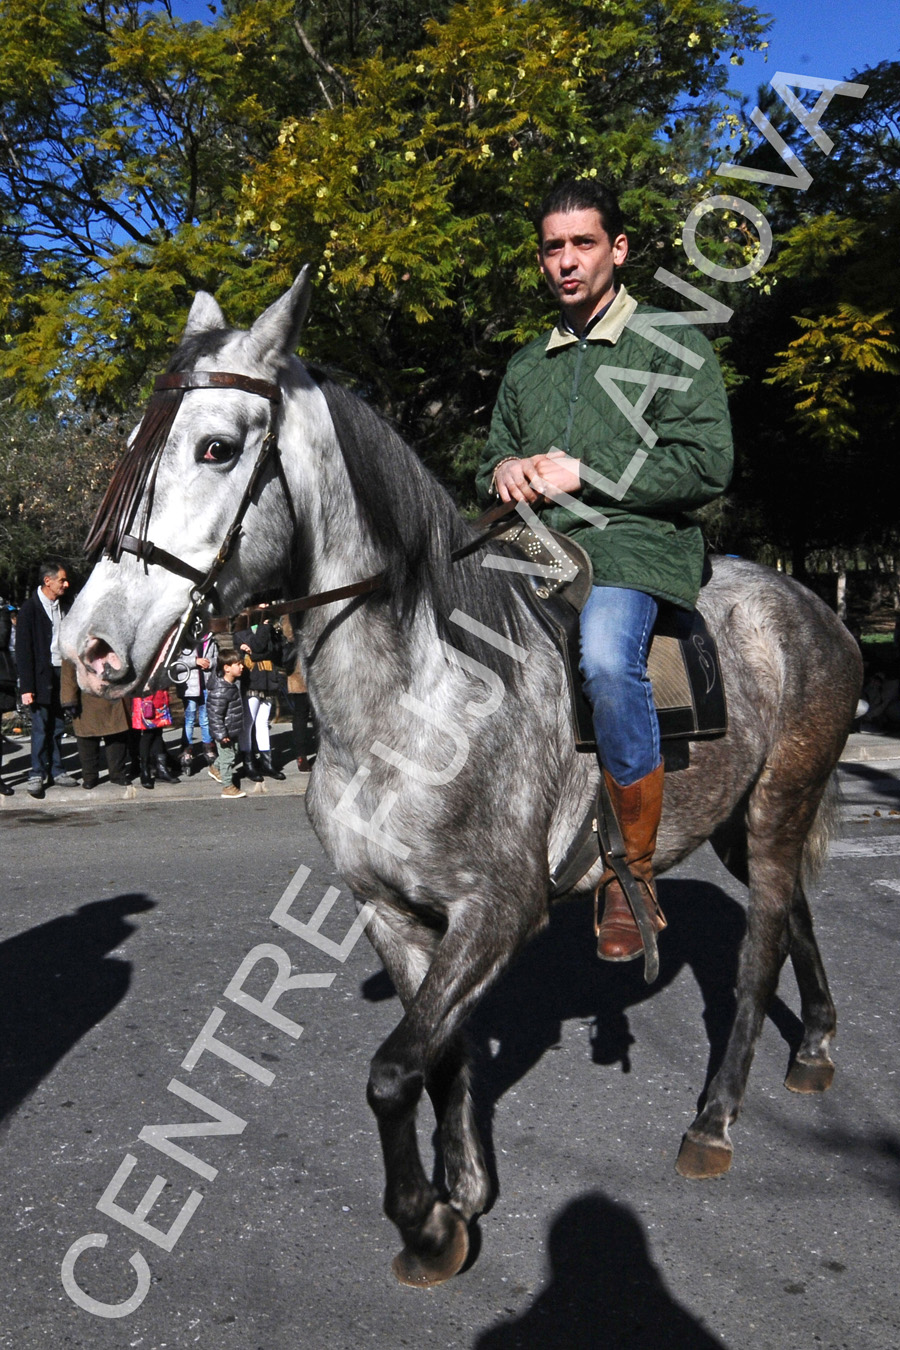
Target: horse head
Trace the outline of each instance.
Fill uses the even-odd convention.
[[[294,502],[304,500],[305,478],[315,471],[314,455],[294,457],[288,467],[279,460],[278,439],[294,414],[288,410],[288,394],[316,387],[294,353],[309,302],[308,268],[304,268],[290,289],[245,331],[230,329],[214,297],[201,291],[194,299],[181,342],[117,470],[88,538],[88,552],[100,556],[62,626],[62,650],[75,662],[81,687],[109,698],[129,696],[159,678],[188,615],[216,605],[225,612],[237,610],[250,595],[267,590],[290,569],[297,521]],[[312,399],[312,415],[303,421],[306,444],[326,443],[327,412],[321,399]]]

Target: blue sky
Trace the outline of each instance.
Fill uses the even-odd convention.
[[[770,47],[767,54],[750,57],[732,76],[731,83],[754,103],[758,86],[767,83],[777,71],[835,79],[846,79],[854,69],[861,70],[885,60],[900,60],[900,0],[772,0],[767,4],[760,0],[759,11],[773,15],[774,24],[769,36]]]
[[[744,93],[753,105],[759,84],[767,84],[776,71],[830,78],[847,78],[854,69],[860,70],[884,60],[900,60],[900,0],[768,0],[758,0],[759,11],[773,15],[774,25],[769,37],[770,47],[766,54],[746,59],[744,66],[730,70],[730,85]],[[211,22],[209,0],[173,0],[173,10],[180,18]]]

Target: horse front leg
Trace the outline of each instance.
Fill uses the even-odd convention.
[[[491,1197],[491,1181],[475,1117],[475,1109],[471,1091],[471,1074],[470,1057],[466,1037],[462,1033],[454,1038],[426,1084],[435,1112],[450,1204],[467,1222],[484,1211]]]
[[[463,1266],[468,1253],[467,1219],[486,1203],[488,1179],[476,1133],[458,1036],[463,1020],[524,939],[541,925],[544,909],[544,893],[514,914],[505,904],[501,915],[481,900],[459,905],[460,922],[443,936],[426,975],[400,1023],[372,1059],[367,1097],[378,1123],[386,1175],[384,1211],[399,1229],[405,1246],[392,1265],[399,1281],[421,1287],[445,1282]],[[451,1192],[449,1203],[442,1200],[423,1169],[416,1133],[416,1110],[426,1085],[435,1093]]]
[[[434,1107],[449,1203],[467,1222],[484,1211],[491,1197],[491,1181],[477,1125],[471,1090],[470,1050],[465,1032],[459,1032],[450,1039],[444,1051],[426,1078],[425,1086]],[[438,948],[440,939],[434,930],[420,926],[416,931],[390,907],[374,913],[367,929],[368,937],[381,959],[405,1010],[410,1008]]]

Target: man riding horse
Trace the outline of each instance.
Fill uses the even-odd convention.
[[[672,340],[644,336],[653,310],[637,303],[615,277],[628,256],[628,242],[616,194],[594,180],[566,180],[557,185],[542,202],[538,219],[538,265],[561,310],[557,327],[526,346],[510,363],[501,386],[477,480],[480,498],[541,504],[543,524],[573,537],[587,552],[593,565],[593,588],[581,615],[581,670],[591,707],[601,767],[625,844],[627,865],[648,896],[652,919],[658,930],[665,926],[652,881],[652,861],[662,806],[663,780],[658,724],[647,668],[647,655],[660,601],[691,610],[699,593],[704,557],[702,530],[685,514],[717,497],[728,485],[732,464],[732,438],[724,384],[715,354],[705,337],[688,324],[678,327],[678,343],[688,357],[671,354]],[[622,888],[608,863],[598,886],[598,956],[623,962],[642,954],[641,937]]]

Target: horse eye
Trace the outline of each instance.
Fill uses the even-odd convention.
[[[239,454],[241,448],[239,444],[221,439],[211,439],[201,447],[202,453],[198,454],[198,459],[205,463],[225,464],[236,458]]]

